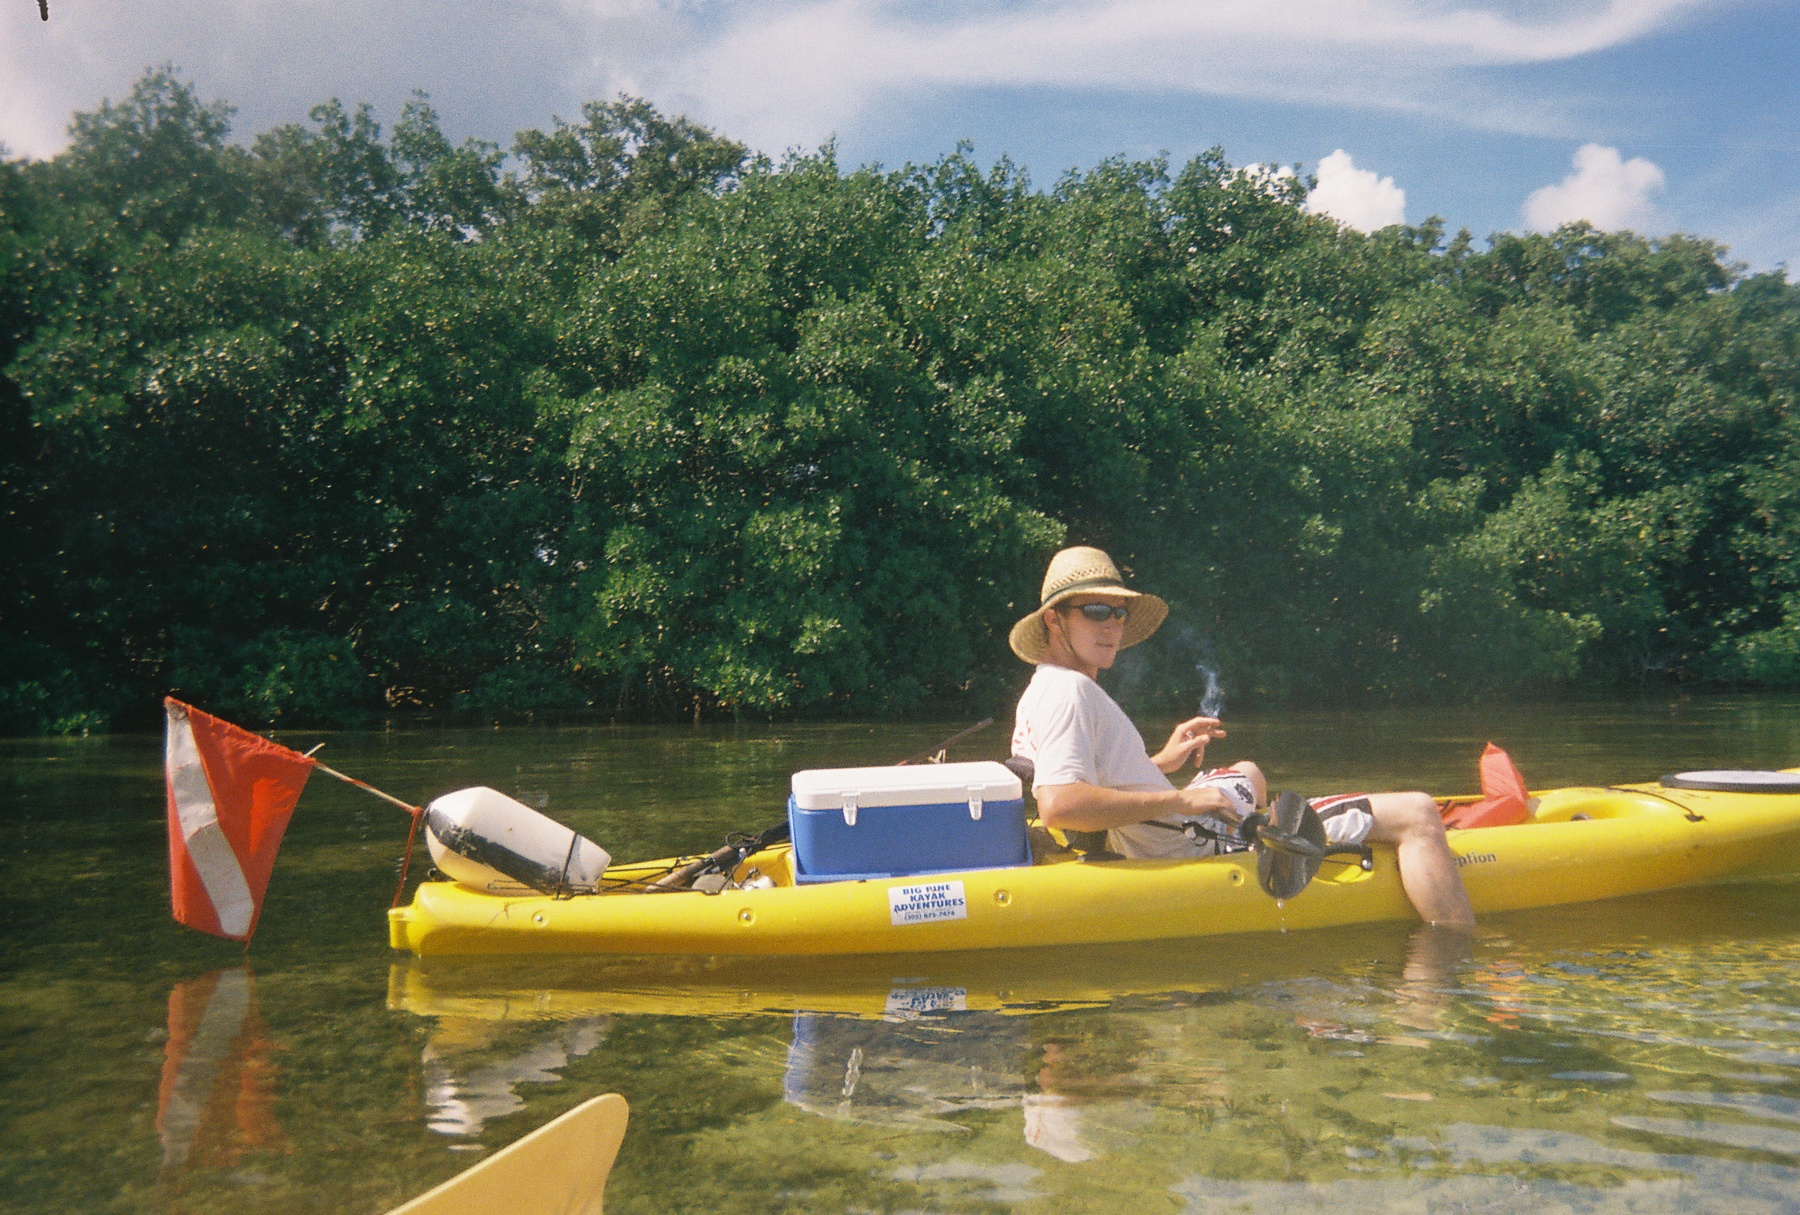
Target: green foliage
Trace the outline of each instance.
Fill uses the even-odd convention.
[[[201,103],[192,86],[182,83],[167,65],[145,74],[123,103],[103,102],[98,111],[77,115],[71,125],[72,146],[58,161],[61,201],[111,214],[125,232],[154,235],[170,242],[198,224],[231,224],[244,210],[241,152],[227,144],[232,107],[222,102]]]
[[[585,608],[579,639],[584,667],[613,687],[612,702],[764,712],[831,705],[900,710],[963,693],[982,668],[967,621],[1009,611],[1001,573],[1041,551],[1055,526],[1004,495],[988,459],[970,458],[968,444],[992,445],[976,396],[947,399],[908,347],[905,296],[872,291],[879,268],[849,252],[865,244],[920,255],[926,248],[919,206],[906,204],[907,184],[860,173],[844,179],[815,165],[754,169],[735,193],[704,197],[596,276],[582,310],[583,375],[595,386],[575,402],[571,458],[582,506]]]
[[[583,123],[576,125],[555,119],[551,133],[534,130],[519,133],[513,150],[524,166],[522,187],[531,200],[530,222],[566,230],[605,257],[618,256],[635,235],[654,228],[683,198],[696,193],[715,193],[724,188],[745,161],[746,149],[682,118],[669,120],[643,100],[623,96],[612,102],[589,102],[583,106]]]
[[[235,641],[189,626],[173,627],[164,672],[172,694],[205,703],[231,719],[276,723],[296,721],[344,726],[359,724],[367,717],[360,707],[368,701],[367,679],[346,642],[329,636],[297,634],[282,628],[268,629],[247,640]]]
[[[1112,159],[1039,192],[1010,161],[980,166],[967,150],[893,172],[840,169],[831,148],[777,162],[631,97],[585,105],[580,121],[518,135],[513,175],[494,144],[449,142],[422,94],[386,135],[368,107],[329,102],[241,148],[228,141],[230,111],[162,68],[74,124],[71,149],[49,162],[0,161],[0,611],[0,732],[75,731],[149,717],[166,689],[248,722],[340,722],[409,707],[495,719],[610,715],[975,712],[1003,709],[1024,673],[1003,645],[1058,544],[1098,543],[1174,604],[1173,622],[1124,671],[1128,696],[1186,702],[1204,657],[1240,697],[1462,696],[1657,679],[1800,685],[1800,292],[1778,275],[1743,276],[1710,241],[1590,230],[1446,241],[1441,221],[1364,236],[1302,211],[1304,180],[1234,169],[1216,149],[1183,166]]]
[[[404,226],[466,239],[485,232],[510,212],[518,194],[499,174],[503,157],[496,145],[473,138],[454,148],[439,129],[437,115],[421,92],[405,105],[390,144],[382,142],[380,126],[366,102],[350,114],[337,99],[314,107],[310,116],[316,130],[290,123],[257,136],[251,168],[252,188],[266,220],[282,235],[302,246],[315,247],[335,233],[354,238],[376,238]]]

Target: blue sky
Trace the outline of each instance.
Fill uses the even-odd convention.
[[[843,162],[930,160],[967,138],[983,160],[1007,153],[1043,185],[1109,155],[1169,153],[1177,163],[1217,143],[1235,163],[1299,164],[1322,179],[1313,206],[1361,228],[1436,214],[1480,236],[1585,217],[1603,226],[1713,236],[1757,270],[1800,264],[1800,5],[1774,0],[756,0],[392,0],[367,7],[303,0],[51,0],[51,22],[39,23],[33,0],[5,0],[0,17],[0,138],[15,155],[53,155],[71,113],[123,94],[147,65],[172,61],[206,94],[235,102],[239,137],[294,119],[325,97],[370,101],[389,123],[413,88],[428,90],[452,136],[476,135],[509,144],[514,131],[576,114],[583,100],[628,90],[774,154],[836,136]]]

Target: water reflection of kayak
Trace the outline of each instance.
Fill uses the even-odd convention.
[[[446,956],[396,959],[389,972],[389,1008],[466,1027],[461,1038],[486,1043],[500,1028],[478,1033],[473,1027],[542,1024],[560,1029],[612,1016],[736,1017],[822,1013],[902,1024],[978,1012],[1018,1017],[1126,1005],[1150,1008],[1210,1003],[1247,990],[1273,990],[1349,967],[1358,974],[1375,960],[1409,958],[1424,930],[1394,922],[1347,927],[1328,934],[1302,933],[923,955],[840,957],[826,967],[807,957],[533,956]],[[1768,936],[1786,943],[1799,919],[1773,910],[1788,905],[1790,886],[1750,888],[1730,906],[1753,908],[1761,914],[1725,913],[1717,892],[1700,889],[1657,893],[1589,905],[1573,916],[1556,909],[1516,913],[1485,927],[1481,941],[1504,943],[1508,956],[1639,950],[1714,958],[1757,949]]]
[[[899,1125],[951,1132],[963,1131],[949,1116],[968,1110],[1017,1108],[1028,1089],[1024,1062],[1030,1047],[1025,1025],[1017,1019],[984,1012],[945,1012],[899,1021],[879,1021],[815,1013],[795,1013],[783,1079],[783,1098],[789,1105],[820,1117],[876,1125]]]
[[[645,956],[598,959],[446,957],[397,961],[390,970],[388,1006],[417,1015],[494,1022],[567,1022],[613,1015],[717,1016],[827,1013],[902,1024],[968,1012],[1019,1014],[1105,1006],[1133,996],[1150,999],[1209,992],[1317,969],[1318,948],[1294,937],[1277,937],[1252,950],[1249,938],[1216,940],[1199,949],[1190,943],[1146,942],[1094,948],[962,952],[897,958],[878,956],[842,957],[825,969],[815,959]],[[1394,926],[1363,930],[1392,935]]]
[[[1413,920],[1391,851],[1376,849],[1373,867],[1328,862],[1300,895],[1279,904],[1258,889],[1255,860],[1248,853],[1198,860],[1085,860],[1061,854],[1028,866],[896,878],[796,884],[791,850],[780,844],[745,858],[723,891],[646,890],[647,881],[679,862],[668,860],[615,867],[606,874],[615,889],[560,899],[531,893],[485,892],[445,881],[422,884],[410,905],[390,912],[391,943],[420,955],[538,953],[811,955],[892,954],[1181,939]],[[1611,788],[1568,788],[1543,793],[1524,824],[1451,832],[1451,842],[1477,914],[1599,900],[1670,889],[1800,873],[1800,792],[1722,792],[1648,784]],[[737,888],[753,871],[763,888]]]

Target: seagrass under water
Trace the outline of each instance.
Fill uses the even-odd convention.
[[[609,1189],[609,1211],[1628,1210],[1793,1211],[1800,1196],[1800,886],[1775,885],[1700,891],[1495,918],[1470,942],[1394,927],[1107,950],[799,964],[577,959],[426,967],[388,954],[382,920],[405,818],[320,781],[303,798],[251,953],[179,930],[167,919],[157,738],[0,743],[8,940],[1,982],[0,1210],[381,1212],[597,1092],[622,1091],[633,1122]],[[485,782],[543,807],[624,857],[694,850],[779,817],[787,772],[803,767],[879,762],[920,749],[949,728],[812,727],[420,732],[321,735],[334,765],[409,798]],[[1223,757],[1254,754],[1283,788],[1469,787],[1482,742],[1501,741],[1535,785],[1643,777],[1687,766],[1800,764],[1800,701],[1764,698],[1520,709],[1310,714],[1238,721]],[[1004,745],[1000,727],[965,750],[980,758]]]

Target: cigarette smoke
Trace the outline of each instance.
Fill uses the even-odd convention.
[[[1196,663],[1196,671],[1204,677],[1205,685],[1198,715],[1217,718],[1223,715],[1225,700],[1222,685],[1218,671],[1206,662]]]

